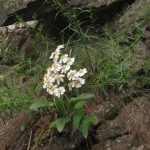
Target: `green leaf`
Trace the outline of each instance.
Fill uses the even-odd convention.
[[[97,124],[97,116],[95,115],[91,116],[89,116],[90,122],[95,125]]]
[[[47,106],[46,102],[44,101],[38,101],[34,103],[30,106],[30,109],[36,109],[40,107]]]
[[[74,107],[79,101],[83,99],[88,98],[94,97],[94,95],[92,94],[84,93],[82,94],[77,97],[72,97],[67,105],[67,110],[68,112],[71,106]]]
[[[72,135],[78,127],[81,119],[82,119],[83,113],[84,115],[84,111],[82,108],[81,110],[77,111],[79,110],[75,110],[73,118],[73,122]]]
[[[25,130],[25,126],[23,125],[26,123],[22,123],[20,127],[20,130],[23,131]]]
[[[48,106],[54,106],[54,103],[52,102],[47,102]]]
[[[77,103],[73,108],[74,109],[79,109],[83,107],[86,103],[86,100],[85,102],[81,102],[81,101]]]
[[[75,88],[74,91],[75,96],[79,96],[79,89],[77,88]]]
[[[80,100],[94,97],[94,95],[93,94],[83,93],[77,97],[73,97],[70,99],[75,101],[76,100]]]
[[[72,100],[71,99],[67,105],[67,111],[69,111],[71,104],[75,101]]]
[[[56,121],[59,119],[54,120],[50,125],[50,128],[55,128],[56,126]]]
[[[80,126],[83,134],[86,139],[88,135],[89,123],[90,120],[88,116],[85,116],[81,121]]]
[[[64,119],[64,117],[60,118],[56,121],[56,126],[59,132],[63,132],[61,131],[63,130],[65,125],[70,119],[69,115],[68,117],[67,115]]]
[[[65,108],[63,102],[60,100],[56,102],[56,104],[57,108],[64,112],[65,112]]]

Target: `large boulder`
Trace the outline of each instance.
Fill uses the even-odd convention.
[[[18,0],[8,0],[4,3],[0,2],[0,22],[0,26],[4,26],[12,24],[16,22],[17,21],[16,16],[16,14],[20,16],[22,16],[25,21],[33,20],[33,14],[37,14],[38,15],[37,18],[38,19],[42,18],[46,16],[55,16],[56,14],[55,9],[56,11],[56,6],[51,3],[49,2],[51,1],[39,0],[22,0],[24,1]],[[71,3],[72,4],[78,6],[82,7],[80,8],[85,8],[89,6],[94,6],[92,7],[98,8],[98,10],[102,11],[110,9],[108,12],[110,15],[109,17],[114,14],[114,10],[116,12],[121,7],[117,5],[122,3],[120,2],[123,2],[123,0],[97,0],[72,0]],[[115,6],[115,9],[112,11],[111,9],[112,7],[113,6]],[[67,2],[64,0],[64,4],[65,3]],[[112,4],[114,5],[111,6],[111,4]],[[109,6],[106,5],[109,4]],[[105,12],[101,13],[102,14]],[[111,10],[111,13],[110,11]]]

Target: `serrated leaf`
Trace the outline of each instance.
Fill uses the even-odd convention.
[[[56,121],[59,119],[54,120],[50,125],[50,128],[55,128],[56,126]]]
[[[23,125],[26,123],[22,123],[20,127],[20,130],[23,131],[25,130],[25,126]]]
[[[30,106],[30,109],[36,109],[40,107],[47,106],[46,102],[44,101],[38,101],[34,103]]]
[[[81,121],[80,126],[83,134],[86,139],[88,135],[89,123],[90,120],[88,116],[85,116]]]
[[[79,109],[83,107],[86,103],[86,100],[85,102],[81,102],[81,101],[77,103],[73,108],[74,109]]]
[[[66,123],[71,119],[69,118],[71,117],[67,116],[64,118],[65,117],[59,118],[56,122],[56,126],[59,132],[62,132]]]
[[[91,116],[89,116],[90,122],[95,125],[97,124],[97,116],[95,115]]]
[[[77,111],[79,110],[75,110],[73,118],[73,122],[72,135],[78,127],[81,119],[82,119],[83,113],[84,115],[84,111],[82,108],[81,110]]]

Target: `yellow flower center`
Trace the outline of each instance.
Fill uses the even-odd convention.
[[[56,58],[56,57],[54,57],[53,59],[55,62]]]
[[[48,89],[51,89],[50,86],[47,86]]]
[[[62,90],[60,89],[58,89],[58,93],[61,93]]]
[[[56,49],[54,53],[57,54],[57,53]]]
[[[59,66],[55,64],[54,69],[55,67],[55,69]]]
[[[63,59],[64,57],[64,55],[63,55],[59,58]]]
[[[63,64],[62,69],[65,69],[66,65],[64,65]]]
[[[57,48],[58,48],[62,45],[58,45]]]
[[[47,76],[46,79],[47,80],[50,78]]]
[[[61,76],[57,76],[57,79],[60,80],[61,78]]]
[[[44,74],[44,77],[48,76],[46,75],[48,74]]]
[[[72,59],[68,57],[67,61],[70,62],[71,60]]]
[[[80,79],[78,79],[77,78],[76,83],[80,83]]]
[[[55,70],[58,66],[59,65],[53,64],[52,65],[53,68],[54,66]]]
[[[50,65],[53,67],[55,64]]]
[[[74,72],[72,72],[71,71],[70,76],[74,76]]]
[[[51,77],[54,78],[55,76],[55,74],[52,74]]]
[[[72,82],[71,81],[68,85],[71,87],[72,86]]]
[[[47,73],[48,71],[51,72],[51,69],[49,68],[47,68]]]
[[[51,90],[54,91],[55,89],[55,87],[52,87]]]
[[[47,85],[50,81],[51,80],[47,80]]]
[[[43,81],[43,85],[44,84],[47,82]]]
[[[82,73],[84,71],[81,69],[80,68],[79,73]]]
[[[51,57],[54,53],[53,51],[51,54]]]

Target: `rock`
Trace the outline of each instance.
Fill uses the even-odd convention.
[[[0,65],[0,74],[3,75],[7,73],[8,73],[8,72],[10,69],[10,67],[5,65]]]
[[[147,7],[146,9],[146,4],[150,3],[149,2],[149,0],[143,0],[145,1],[137,0],[131,5],[131,6],[120,19],[119,22],[120,26],[119,24],[119,30],[121,31],[124,36],[124,39],[122,36],[122,40],[125,42],[129,40],[128,37],[132,36],[133,32],[135,32],[137,30],[137,24],[139,24],[138,26],[141,27],[142,20],[144,20],[144,14],[145,16],[148,12],[146,11]]]
[[[95,0],[72,0],[71,3],[72,4],[79,6],[82,8],[89,7],[87,6],[99,7],[104,6],[108,4],[110,5],[110,4],[115,2],[118,1],[123,1],[121,0],[110,0],[112,1],[108,0],[97,0],[99,1]]]
[[[2,57],[3,57],[1,61],[1,64],[4,64],[11,65],[19,63],[22,59],[22,56],[19,56],[18,54],[20,50],[20,49],[24,43],[26,41],[29,34],[29,32],[26,28],[25,30],[22,30],[20,34],[16,32],[18,31],[16,30],[15,30],[12,32],[8,34],[8,40],[7,38],[6,48],[4,49],[2,49]]]
[[[92,146],[91,150],[132,150],[132,148],[138,147],[139,144],[137,143],[139,142],[138,139],[134,138],[136,137],[133,138],[129,135],[124,135],[122,136],[115,139],[116,140],[107,139],[104,141],[103,141],[100,143],[93,146]]]
[[[134,99],[134,101],[130,103],[124,108],[122,108],[121,113],[115,119],[111,121],[107,121],[102,123],[97,130],[97,134],[96,136],[99,141],[102,141],[100,144],[93,146],[92,150],[93,149],[97,147],[101,147],[103,145],[106,149],[112,147],[110,146],[114,146],[114,150],[120,150],[120,148],[116,148],[120,145],[120,142],[117,143],[119,144],[116,144],[118,140],[121,141],[125,138],[125,143],[127,143],[129,139],[129,137],[132,137],[133,140],[130,141],[130,147],[136,147],[140,146],[138,142],[137,142],[139,138],[142,138],[143,139],[140,144],[142,144],[149,143],[149,139],[150,140],[148,135],[150,131],[149,129],[150,123],[150,119],[149,117],[150,113],[149,108],[150,102],[150,98],[149,94],[147,94],[138,98]],[[148,149],[148,145],[144,148],[147,149]],[[122,142],[122,147],[125,146]],[[115,139],[113,140],[107,140],[109,139]],[[117,138],[119,136],[122,138]],[[108,142],[112,144],[107,144]],[[127,134],[126,136],[124,135]],[[137,143],[136,145],[135,142]]]
[[[13,24],[17,21],[16,19],[15,12],[17,12],[17,15],[22,16],[23,13],[23,18],[26,22],[27,21],[33,20],[33,17],[32,17],[34,13],[40,15],[36,18],[38,19],[50,12],[54,11],[55,7],[50,4],[52,3],[44,3],[44,0],[22,0],[24,1],[16,0],[8,0],[4,3],[0,3],[1,4],[1,8],[4,10],[2,16],[1,14],[1,18],[3,18],[3,20],[0,25],[1,26],[5,26]],[[7,17],[8,15],[8,19]]]

